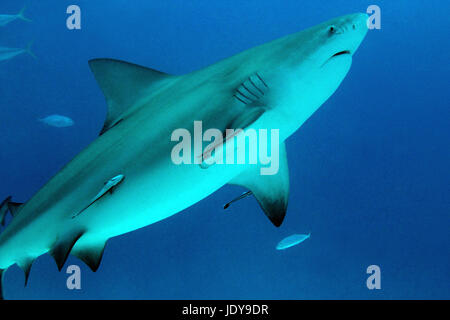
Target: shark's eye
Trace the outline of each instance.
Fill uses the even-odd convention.
[[[333,25],[329,27],[329,33],[332,34],[336,33],[337,30],[335,26]]]

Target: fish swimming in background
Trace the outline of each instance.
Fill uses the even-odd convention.
[[[277,227],[282,224],[287,210],[290,180],[285,140],[300,128],[338,88],[350,69],[354,55],[368,31],[366,14],[357,13],[339,17],[310,28],[252,48],[199,70],[183,75],[171,75],[130,63],[111,59],[94,59],[88,63],[105,96],[108,107],[107,116],[99,136],[54,176],[30,199],[22,204],[6,199],[0,206],[0,212],[10,212],[14,217],[0,235],[0,276],[15,263],[23,270],[27,280],[33,260],[48,252],[61,271],[70,253],[82,260],[94,271],[98,269],[108,239],[145,227],[174,215],[195,204],[227,184],[239,185],[250,191],[238,198],[254,197],[270,221]],[[177,139],[172,138],[179,127],[192,137],[195,133],[195,121],[201,121],[204,130],[215,129],[223,134],[228,129],[279,130],[279,165],[273,175],[261,175],[262,164],[231,164],[202,166],[201,164],[176,163],[171,156]],[[187,150],[194,156],[198,155],[194,146]],[[228,147],[226,141],[221,148]]]
[[[34,58],[37,59],[35,55],[31,50],[32,41],[27,46],[26,48],[13,48],[1,47],[0,45],[0,61],[4,61],[9,60],[21,54],[22,54],[26,53],[30,55]]]
[[[37,120],[39,121],[46,124],[47,125],[59,128],[74,126],[74,121],[70,118],[65,116],[54,114]]]
[[[29,19],[24,16],[24,12],[26,8],[26,6],[22,8],[22,9],[19,13],[15,15],[1,14],[0,15],[0,27],[8,24],[13,21],[17,20],[21,20],[29,22],[33,21]]]
[[[276,247],[277,250],[283,250],[299,244],[309,238],[310,238],[310,234],[304,235],[306,234],[294,234],[292,235],[287,237],[280,241]]]

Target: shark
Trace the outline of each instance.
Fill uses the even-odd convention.
[[[107,116],[99,136],[64,167],[25,203],[13,202],[10,196],[0,205],[1,220],[8,211],[13,217],[0,235],[0,271],[2,278],[9,267],[16,264],[24,270],[26,284],[33,262],[40,256],[47,253],[53,257],[60,271],[71,254],[83,261],[95,272],[99,267],[108,239],[145,227],[172,216],[195,204],[227,184],[240,186],[250,191],[237,199],[253,195],[273,226],[279,227],[285,218],[289,195],[289,173],[285,143],[338,88],[350,69],[354,55],[368,32],[366,14],[356,13],[339,17],[309,28],[254,47],[196,71],[180,75],[172,75],[123,61],[102,58],[89,61],[89,65],[106,99]],[[224,132],[229,128],[278,129],[280,143],[279,154],[280,164],[276,174],[260,175],[259,164],[215,164],[207,166],[196,164],[176,164],[170,157],[175,142],[171,139],[173,131],[181,127],[192,132],[194,121],[201,121],[204,129],[215,128]]]
[[[0,61],[4,61],[9,60],[17,56],[25,53],[28,54],[34,58],[37,59],[36,55],[31,51],[32,42],[31,42],[25,47],[27,48],[15,48],[1,47],[0,45]]]
[[[23,7],[21,11],[17,14],[13,15],[7,14],[0,14],[0,27],[3,26],[5,26],[11,22],[15,21],[16,20],[20,20],[28,22],[31,22],[31,20],[25,17],[24,14],[26,7]]]

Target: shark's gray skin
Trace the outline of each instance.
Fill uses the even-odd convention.
[[[25,17],[24,14],[26,7],[24,7],[19,13],[14,15],[4,14],[0,14],[0,27],[5,26],[11,22],[15,21],[16,20],[21,20],[29,22],[31,22],[31,20]]]
[[[32,56],[32,57],[36,59],[36,58],[35,54],[31,51],[31,48],[32,42],[28,44],[26,48],[15,48],[1,47],[0,45],[0,61],[4,61],[9,60],[19,55],[26,53]]]
[[[108,239],[155,223],[173,215],[198,202],[228,183],[239,185],[249,189],[274,225],[280,226],[286,213],[289,189],[289,178],[286,154],[283,141],[297,130],[336,90],[350,69],[353,55],[367,33],[366,14],[352,14],[331,20],[314,27],[248,50],[198,71],[179,76],[173,76],[127,63],[106,59],[97,59],[90,62],[90,66],[109,104],[107,118],[100,136],[70,162],[27,202],[21,206],[8,200],[4,202],[0,212],[10,209],[15,217],[0,236],[0,269],[4,270],[17,263],[25,272],[27,278],[32,262],[39,256],[48,252],[53,256],[60,271],[70,252],[84,261],[95,271],[99,266],[104,248]],[[180,127],[192,130],[194,120],[203,120],[203,129],[251,128],[280,129],[280,166],[277,175],[261,175],[256,165],[213,165],[205,168],[197,164],[175,165],[171,159],[171,151],[175,144],[171,139],[172,132]],[[106,193],[92,203],[107,182],[119,175],[126,177],[115,187],[114,194]]]

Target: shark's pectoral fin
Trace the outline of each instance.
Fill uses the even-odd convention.
[[[72,252],[73,256],[74,255],[88,265],[90,269],[94,272],[96,272],[101,262],[106,243],[107,242],[96,243],[96,244],[79,247],[75,247]]]
[[[59,272],[64,265],[71,251],[75,244],[83,234],[85,232],[77,232],[75,233],[69,233],[60,238],[49,252],[54,259],[57,265]]]
[[[265,107],[251,107],[234,119],[223,134],[223,139],[220,141],[214,141],[211,145],[207,146],[200,157],[201,157],[200,167],[206,169],[216,162],[213,161],[215,157],[226,155],[228,145],[228,141],[233,140],[232,148],[233,149],[233,154],[237,154],[239,152],[243,152],[246,150],[239,150],[240,144],[234,142],[239,140],[241,135],[245,135],[245,131],[251,127],[258,127],[257,122],[266,111]],[[230,134],[227,133],[230,128],[232,130]]]
[[[154,84],[171,76],[161,72],[126,62],[110,59],[95,59],[89,61],[89,65],[105,96],[108,106],[107,117],[101,132],[102,134],[115,125],[121,120],[123,115],[139,101],[143,96],[151,91]]]
[[[264,212],[273,224],[278,227],[282,224],[286,213],[288,203],[289,191],[289,174],[287,158],[285,146],[283,142],[280,146],[279,169],[277,174],[273,175],[260,175],[259,166],[251,167],[240,175],[232,180],[230,183],[244,187],[250,190],[257,200]],[[245,197],[240,196],[237,200]]]

